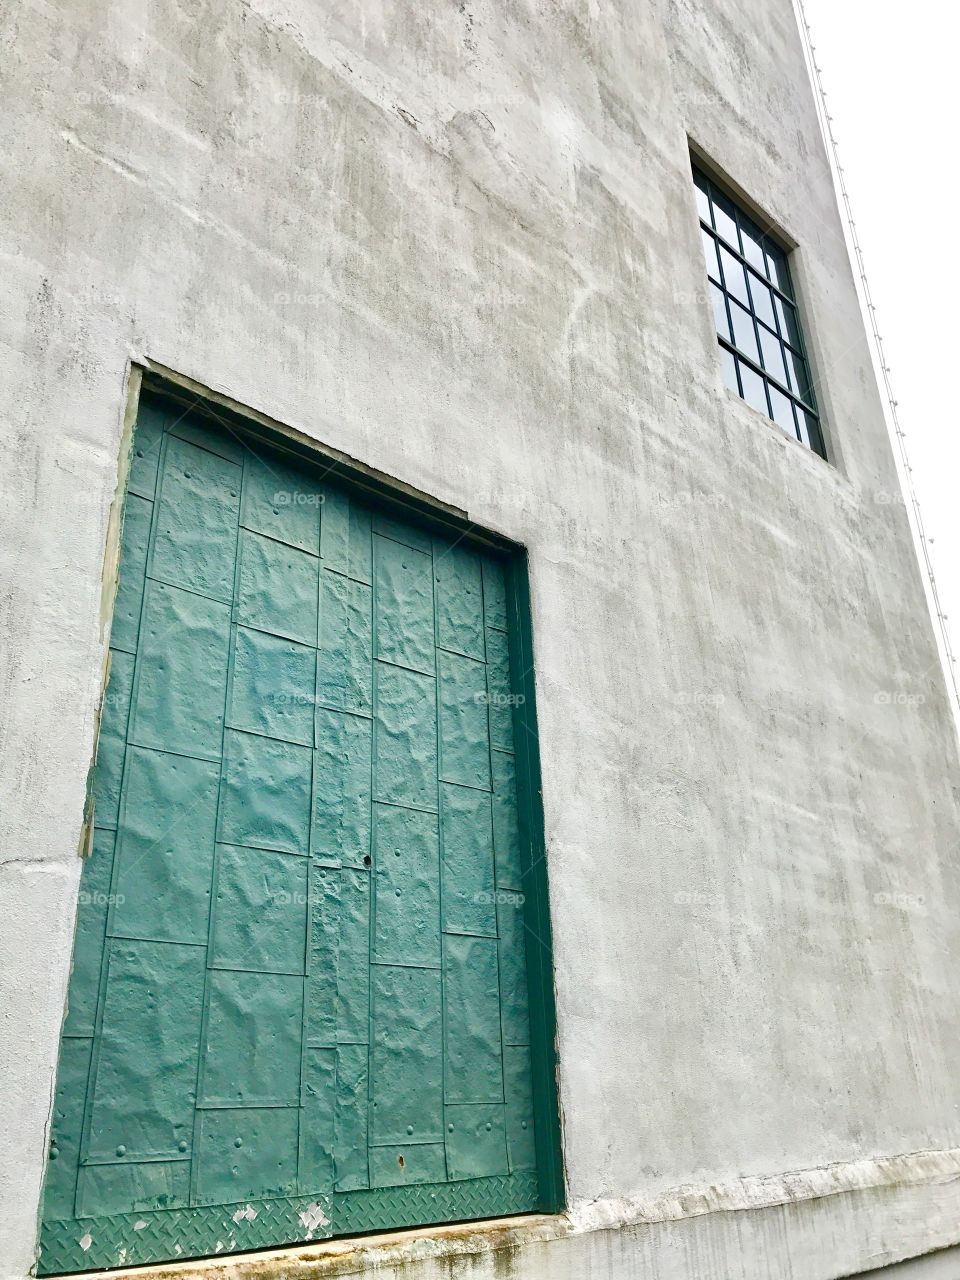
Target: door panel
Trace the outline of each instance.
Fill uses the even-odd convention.
[[[45,1191],[40,1274],[222,1253],[355,1232],[539,1209],[522,886],[526,849],[518,809],[506,595],[502,560],[384,512],[304,462],[144,396],[136,431],[123,531],[111,661],[94,782],[94,840],[84,872]]]

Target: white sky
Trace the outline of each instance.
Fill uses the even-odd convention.
[[[930,552],[954,652],[960,657],[960,417],[955,387],[960,381],[960,238],[956,230],[960,190],[957,153],[958,95],[960,91],[960,6],[949,0],[804,0],[863,253],[898,410],[928,537],[935,539]]]

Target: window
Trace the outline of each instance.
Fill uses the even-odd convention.
[[[724,381],[729,388],[821,456],[826,456],[785,250],[701,171],[693,169],[710,293],[720,347]]]

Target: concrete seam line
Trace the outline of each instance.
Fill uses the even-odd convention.
[[[960,1177],[960,1147],[871,1159],[835,1162],[827,1165],[770,1175],[753,1175],[720,1183],[683,1185],[655,1196],[638,1196],[574,1204],[567,1213],[572,1232],[610,1229],[639,1224],[676,1220],[717,1212],[730,1212],[766,1208],[874,1188],[891,1188],[948,1182]]]

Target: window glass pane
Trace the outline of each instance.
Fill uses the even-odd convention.
[[[795,424],[793,403],[774,387],[768,385],[773,420],[790,435],[796,438],[797,432]]]
[[[714,218],[714,225],[719,235],[733,247],[739,250],[739,240],[736,222],[736,215],[734,206],[729,200],[714,188],[712,192],[712,202]]]
[[[812,415],[798,409],[797,415],[801,440],[808,445],[822,457],[826,456],[819,424]]]
[[[754,310],[759,318],[769,325],[771,329],[776,329],[773,300],[773,296],[769,287],[751,272],[749,276],[749,282],[753,303]]]
[[[740,214],[740,231],[743,256],[763,273],[765,272],[765,259],[763,245],[764,237],[759,227],[746,215]]]
[[[733,324],[733,343],[745,354],[759,364],[759,355],[753,318],[748,312],[731,300],[730,305],[731,316]]]
[[[769,415],[763,379],[741,361],[737,361],[743,390],[743,398],[756,409],[765,414]]]
[[[801,347],[800,334],[795,309],[791,304],[785,302],[779,298],[775,298],[775,304],[778,318],[780,322],[780,332],[785,341],[796,347]]]
[[[735,357],[725,348],[720,346],[721,366],[723,379],[725,386],[735,393],[740,394],[737,378]]]
[[[745,270],[742,264],[727,250],[721,247],[720,256],[723,273],[723,281],[725,289],[749,308],[750,302],[747,287]]]
[[[701,227],[701,233],[707,268],[708,276],[719,282],[721,278],[718,259],[716,239],[708,232]]]
[[[706,222],[710,224],[711,220],[709,202],[705,178],[698,171],[694,171],[694,175],[695,191],[699,216]]]
[[[788,374],[788,384],[793,392],[808,403],[811,403],[809,381],[805,362],[801,356],[789,348],[785,348],[784,353]]]
[[[719,335],[730,341],[731,337],[729,324],[727,316],[725,299],[721,290],[711,283],[709,287],[717,331]]]
[[[763,367],[769,374],[780,382],[786,384],[787,378],[782,346],[776,335],[766,329],[763,325],[758,325],[760,340]]]
[[[770,280],[786,294],[790,297],[793,297],[787,266],[785,254],[778,248],[767,242],[765,246],[767,262],[767,273]]]

